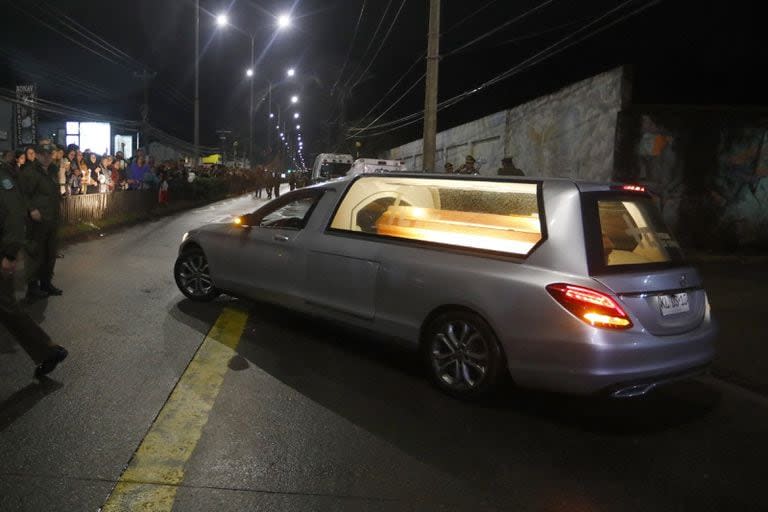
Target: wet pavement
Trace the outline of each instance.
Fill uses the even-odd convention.
[[[0,333],[0,510],[94,511],[116,499],[122,484],[146,484],[163,496],[155,509],[184,511],[297,510],[536,510],[553,511],[766,510],[764,466],[768,456],[768,399],[711,377],[672,384],[646,399],[617,401],[573,397],[505,388],[496,396],[480,404],[461,403],[437,392],[423,376],[416,355],[359,332],[259,303],[223,297],[208,305],[186,301],[173,285],[171,268],[181,236],[190,228],[252,210],[258,202],[240,197],[68,247],[58,267],[57,282],[66,295],[36,304],[32,312],[70,351],[70,358],[43,384],[31,380],[32,364],[4,332]],[[157,469],[158,439],[167,441],[165,457],[175,462]],[[229,315],[243,320],[240,325],[221,321]]]

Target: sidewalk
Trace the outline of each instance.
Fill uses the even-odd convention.
[[[754,260],[745,262],[722,262],[700,263],[696,265],[702,273],[705,287],[712,305],[713,315],[720,329],[716,344],[717,353],[712,372],[717,376],[764,394],[768,394],[768,293],[768,262]]]

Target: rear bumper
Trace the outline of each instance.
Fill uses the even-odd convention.
[[[541,341],[545,349],[529,353],[532,357],[510,361],[509,368],[512,378],[522,386],[576,394],[608,393],[617,396],[632,396],[645,393],[657,385],[703,373],[714,358],[714,342],[716,335],[716,327],[709,318],[693,331],[681,335],[669,336],[655,336],[645,333],[611,331],[591,328],[575,338]]]

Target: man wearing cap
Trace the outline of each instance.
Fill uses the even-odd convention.
[[[471,155],[467,155],[465,159],[465,163],[456,171],[457,174],[472,175],[478,175],[479,171],[476,166],[474,157]]]
[[[501,162],[503,166],[497,170],[499,176],[524,176],[523,171],[515,166],[512,157],[504,157]]]
[[[51,144],[42,144],[37,148],[40,152],[40,160],[38,162],[36,148],[27,148],[27,161],[20,174],[19,181],[20,189],[25,198],[29,214],[27,229],[27,238],[29,242],[28,283],[28,298],[33,300],[50,296],[60,296],[63,292],[52,284],[52,280],[57,254],[57,232],[59,224],[60,195],[58,181],[58,168],[51,176],[49,168],[51,164]]]
[[[14,295],[14,276],[17,259],[25,240],[25,221],[27,214],[22,195],[12,178],[8,167],[4,162],[0,162],[0,322],[18,342],[36,364],[35,377],[40,378],[54,370],[58,364],[68,356],[67,351],[62,347],[53,343],[50,338],[19,305]]]
[[[447,174],[453,174],[454,172],[453,164],[449,162],[446,162],[444,166],[444,172]]]

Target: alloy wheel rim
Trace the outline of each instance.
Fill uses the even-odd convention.
[[[204,296],[211,292],[213,288],[213,284],[209,274],[208,263],[203,255],[195,254],[189,256],[181,261],[178,275],[180,283],[183,289],[193,296]]]
[[[488,371],[489,363],[489,351],[488,342],[475,326],[465,321],[450,321],[443,324],[436,333],[432,341],[430,353],[433,370],[440,381],[451,388],[458,390],[475,389],[482,383]]]

